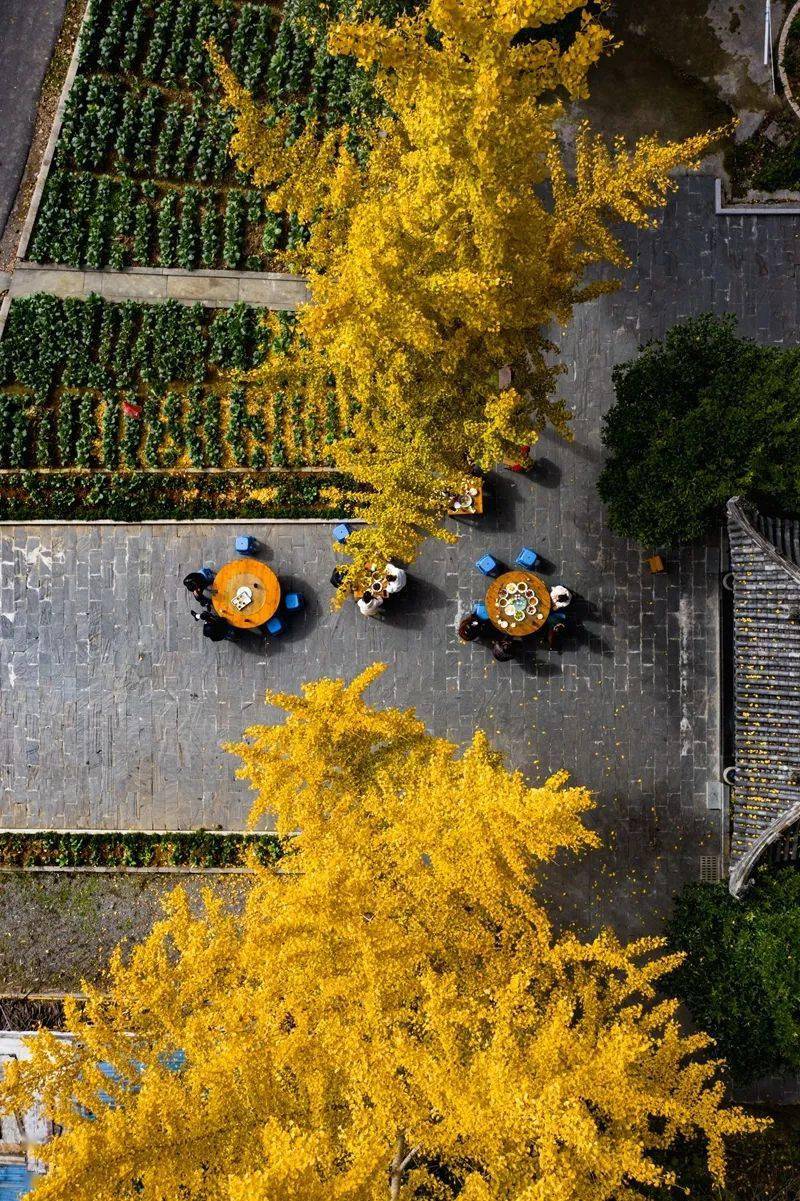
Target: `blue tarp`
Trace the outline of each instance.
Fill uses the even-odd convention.
[[[34,1176],[28,1171],[24,1165],[10,1164],[0,1164],[0,1201],[16,1201],[33,1187]]]

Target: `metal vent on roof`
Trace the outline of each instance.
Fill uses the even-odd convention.
[[[699,877],[701,883],[718,883],[722,877],[722,862],[720,856],[708,855],[700,856],[700,872]]]

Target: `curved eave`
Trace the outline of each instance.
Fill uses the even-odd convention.
[[[737,496],[729,500],[727,504],[727,513],[729,522],[732,518],[758,547],[762,552],[766,560],[782,570],[800,586],[800,568],[795,564],[780,554],[775,546],[756,529],[746,514],[741,504],[741,498]]]
[[[800,820],[800,802],[796,803],[768,827],[731,869],[729,876],[729,891],[736,898],[740,897],[751,874],[766,851],[787,829]]]

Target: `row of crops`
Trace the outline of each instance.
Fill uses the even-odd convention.
[[[119,268],[131,265],[265,270],[275,266],[275,253],[304,237],[296,221],[268,213],[228,155],[232,119],[219,105],[219,87],[206,47],[213,38],[240,79],[253,93],[292,115],[295,128],[317,115],[327,124],[350,124],[357,139],[359,126],[379,108],[368,77],[348,59],[329,56],[324,42],[329,22],[351,6],[350,0],[287,0],[282,12],[268,0],[91,0],[82,36],[79,69],[69,100],[29,253],[33,261]],[[375,14],[391,21],[411,0],[370,0]]]
[[[333,391],[320,408],[297,395],[272,394],[242,375],[293,337],[293,315],[281,314],[278,335],[268,333],[257,310],[244,304],[215,311],[171,301],[161,304],[106,302],[96,295],[80,301],[39,294],[13,301],[0,350],[0,492],[4,516],[19,516],[19,481],[24,481],[25,516],[62,516],[66,513],[32,513],[30,491],[46,498],[46,508],[57,494],[71,513],[90,482],[100,490],[92,513],[107,503],[108,493],[137,497],[136,515],[163,516],[161,500],[180,494],[173,508],[182,516],[206,511],[212,494],[240,514],[258,505],[283,515],[339,504],[338,485],[331,470],[330,446],[346,429],[349,416],[340,414]],[[316,477],[292,478],[292,473],[310,467],[325,469]],[[280,468],[277,484],[269,475]]]
[[[272,254],[279,244],[293,248],[305,234],[297,220],[265,212],[262,197],[256,192],[230,188],[226,192],[204,187],[160,188],[151,180],[116,179],[78,171],[55,173],[47,187],[31,248],[32,260],[119,269],[129,265],[155,265],[163,267],[260,270],[272,265]]]

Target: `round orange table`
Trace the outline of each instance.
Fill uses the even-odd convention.
[[[551,606],[549,590],[545,582],[531,572],[520,570],[503,573],[491,582],[486,594],[485,603],[491,622],[503,633],[513,637],[523,637],[537,632],[547,619]],[[519,619],[514,602],[521,593],[527,599],[524,611]],[[528,613],[531,602],[535,603],[536,613]],[[527,597],[525,589],[533,590],[534,597]],[[515,611],[512,615],[505,611],[509,607],[514,607]]]
[[[243,557],[224,565],[216,574],[211,591],[213,606],[217,614],[233,626],[246,629],[261,626],[274,615],[280,602],[281,593],[279,579],[268,566],[253,558]],[[241,588],[249,589],[253,598],[241,610],[232,603]]]

